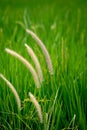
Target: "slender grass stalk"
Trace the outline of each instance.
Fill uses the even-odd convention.
[[[44,44],[43,43],[35,33],[28,29],[26,29],[26,32],[32,36],[36,41],[37,43],[40,47],[41,48],[46,60],[49,72],[52,76],[53,72],[53,68],[50,56]]]
[[[65,57],[66,63],[65,62],[66,71],[68,71],[68,67],[69,59],[69,54],[67,46],[66,49],[66,53]]]
[[[12,84],[1,74],[0,75],[0,76],[6,83],[11,90],[14,95],[16,99],[16,101],[18,105],[19,110],[21,110],[21,102],[18,94],[16,90]]]
[[[68,130],[72,124],[72,128],[74,128],[76,116],[74,113],[74,116],[70,122],[70,125],[69,123]]]
[[[29,95],[32,102],[35,106],[38,113],[38,115],[40,119],[40,123],[43,123],[43,118],[41,108],[38,102],[34,96],[30,91],[29,94]]]
[[[18,59],[28,68],[32,75],[35,83],[38,88],[40,87],[40,83],[36,72],[30,63],[23,57],[16,52],[7,48],[6,49],[5,48],[6,52],[12,55]]]
[[[62,71],[64,71],[64,39],[62,37],[62,44],[61,53],[62,61],[61,59],[62,63]]]
[[[26,44],[25,45],[25,46],[28,52],[36,66],[37,72],[41,83],[43,80],[43,76],[40,64],[33,50]]]
[[[58,88],[55,96],[53,104],[50,110],[50,114],[48,120],[47,126],[47,130],[49,130],[50,122],[51,118],[54,108],[57,98],[59,90],[59,88]]]

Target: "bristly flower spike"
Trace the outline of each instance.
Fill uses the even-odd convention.
[[[37,71],[40,81],[41,83],[43,80],[43,76],[40,64],[33,50],[26,44],[25,45],[25,46],[28,52],[32,59],[35,64]]]
[[[35,39],[37,43],[40,47],[41,48],[46,60],[48,68],[50,74],[53,75],[53,68],[50,56],[44,44],[43,43],[35,33],[28,29],[26,29],[26,32],[31,35],[34,39],[34,41]]]
[[[30,91],[29,94],[31,101],[35,106],[38,113],[38,117],[40,118],[40,123],[43,123],[43,118],[41,108],[38,102],[34,96]]]
[[[0,76],[6,83],[11,90],[15,97],[16,101],[18,105],[19,110],[21,110],[21,102],[18,94],[16,90],[12,84],[1,74],[0,75]]]
[[[36,72],[30,63],[23,57],[16,52],[12,50],[6,48],[6,50],[5,48],[6,52],[12,55],[18,59],[28,68],[32,75],[35,83],[38,89],[40,87],[40,83]]]

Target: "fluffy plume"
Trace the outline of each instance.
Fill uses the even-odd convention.
[[[18,103],[18,107],[21,111],[21,102],[18,94],[13,85],[1,74],[0,75],[0,76],[6,83],[13,93],[16,99],[17,105]]]
[[[25,45],[25,46],[28,52],[32,59],[35,64],[37,71],[40,81],[41,83],[43,80],[43,76],[40,64],[33,50],[26,44]]]
[[[29,94],[29,95],[32,102],[35,106],[38,113],[38,115],[40,119],[40,123],[43,123],[43,118],[41,110],[41,108],[38,102],[34,96],[30,91]]]
[[[32,36],[36,41],[38,45],[39,45],[42,50],[42,51],[45,56],[45,58],[47,63],[48,69],[51,75],[53,74],[53,68],[50,56],[44,44],[43,43],[35,33],[28,29],[26,29],[26,32]]]
[[[12,50],[6,48],[6,50],[5,48],[6,52],[12,55],[18,59],[28,68],[32,75],[34,80],[37,87],[39,88],[40,86],[39,80],[36,72],[30,63],[24,58],[16,52]]]

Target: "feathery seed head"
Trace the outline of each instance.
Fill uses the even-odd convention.
[[[25,46],[28,52],[32,59],[35,64],[37,71],[40,81],[41,83],[43,80],[43,75],[40,64],[33,50],[26,44],[25,45]]]
[[[38,102],[34,96],[30,91],[29,94],[29,95],[32,102],[35,106],[38,113],[38,115],[40,119],[40,123],[43,123],[43,118],[41,108]]]
[[[18,94],[16,90],[12,84],[1,74],[0,75],[0,76],[6,83],[11,90],[14,95],[16,99],[16,101],[18,105],[19,110],[21,110],[21,102]]]
[[[31,30],[27,29],[26,28],[26,32],[31,35],[40,47],[41,48],[46,60],[48,68],[50,74],[53,75],[53,68],[50,56],[45,46],[38,36],[33,32]]]

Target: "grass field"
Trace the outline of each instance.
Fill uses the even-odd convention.
[[[55,1],[50,0],[46,1],[47,0],[41,1],[37,0],[37,1],[33,0],[29,2],[26,0],[25,2],[21,1],[17,2],[17,1],[12,2],[4,1],[0,2],[0,71],[13,85],[17,91],[21,100],[22,106],[21,112],[19,110],[15,98],[12,92],[8,87],[4,81],[0,77],[0,130],[87,130],[87,8],[87,2],[81,0],[69,2],[69,0],[63,1],[59,1],[55,0]],[[41,88],[37,88],[34,82],[33,78],[31,74],[25,66],[18,60],[12,56],[6,53],[5,48],[9,48],[17,52],[26,58],[32,65],[35,69],[35,66],[31,58],[28,54],[24,45],[26,42],[34,51],[38,58],[43,72],[44,80],[40,87]],[[44,56],[40,48],[36,43],[34,39],[28,34],[26,32],[18,23],[22,23],[26,28],[28,28],[38,35],[45,45],[50,55],[52,61],[54,73],[53,76],[49,74]],[[41,106],[43,118],[43,123],[40,123],[36,108],[32,103],[30,99],[28,93],[30,92],[34,95]]]

